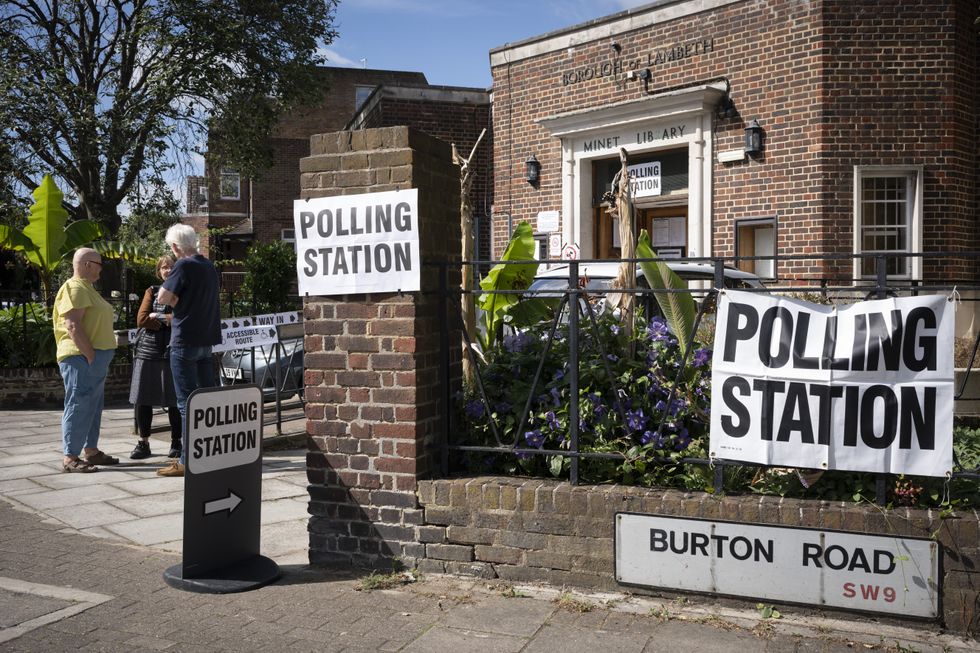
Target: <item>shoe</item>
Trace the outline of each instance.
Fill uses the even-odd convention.
[[[98,471],[98,468],[79,459],[75,459],[67,463],[62,463],[62,471],[66,473],[90,473]]]
[[[151,456],[151,452],[149,442],[141,439],[137,442],[136,446],[130,455],[130,459],[137,460],[147,458]]]
[[[160,469],[155,473],[159,476],[168,477],[184,477],[184,465],[176,461],[172,461],[167,467]]]
[[[182,451],[182,444],[178,441],[172,441],[170,450],[168,454],[168,458],[174,459],[175,458],[180,458]]]
[[[119,459],[115,457],[108,455],[101,451],[98,451],[94,454],[84,457],[85,462],[91,465],[115,465],[119,463]]]

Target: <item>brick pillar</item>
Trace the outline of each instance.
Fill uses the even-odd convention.
[[[421,270],[421,292],[305,298],[305,370],[307,430],[310,448],[307,458],[310,498],[310,563],[346,563],[375,566],[386,559],[400,558],[409,564],[424,557],[423,545],[418,543],[417,530],[423,519],[416,493],[417,481],[438,471],[441,434],[440,326],[440,296],[429,291],[439,288],[439,267],[424,264]],[[311,138],[311,156],[300,160],[302,198],[308,198],[418,188],[420,251],[423,262],[460,257],[459,180],[449,144],[407,126],[316,135]]]

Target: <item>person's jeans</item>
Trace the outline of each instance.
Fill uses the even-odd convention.
[[[170,351],[170,361],[178,407],[183,422],[182,435],[182,447],[180,460],[181,464],[186,464],[186,454],[187,416],[186,409],[188,397],[198,388],[213,387],[215,384],[214,365],[212,357],[212,346],[171,346]]]
[[[66,456],[78,457],[84,448],[97,449],[98,445],[104,401],[104,387],[109,365],[114,355],[114,350],[95,350],[95,359],[91,365],[83,355],[70,356],[59,362],[65,390],[64,410],[62,420],[63,451]]]

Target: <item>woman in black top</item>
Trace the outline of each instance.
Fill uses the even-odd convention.
[[[171,446],[169,458],[180,457],[182,424],[177,404],[167,350],[170,342],[172,307],[155,303],[159,286],[150,286],[145,292],[137,316],[137,325],[140,329],[134,355],[130,401],[135,407],[137,428],[140,438],[130,457],[132,459],[144,459],[151,455],[149,440],[151,430],[153,406],[166,406],[171,428]],[[174,259],[168,255],[159,258],[156,267],[157,276],[162,280],[166,279],[174,264]]]

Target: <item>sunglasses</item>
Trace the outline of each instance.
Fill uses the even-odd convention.
[[[100,261],[88,260],[85,262],[92,264],[96,264],[100,266],[101,268],[103,265],[104,264]]]

